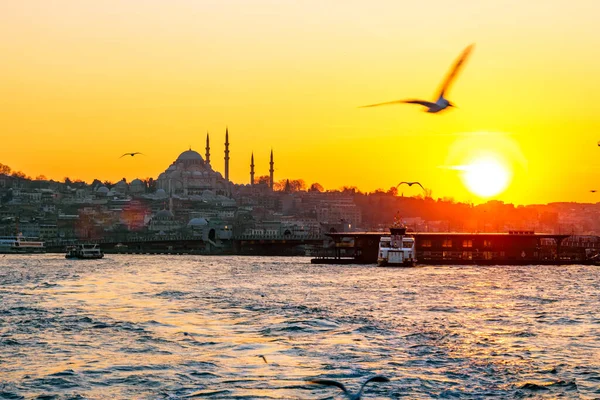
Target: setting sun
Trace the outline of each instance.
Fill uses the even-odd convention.
[[[464,171],[462,178],[469,191],[478,196],[483,197],[489,197],[497,195],[506,189],[509,183],[511,174],[503,164],[492,158],[483,158],[475,161],[464,167]]]

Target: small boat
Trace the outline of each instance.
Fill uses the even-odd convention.
[[[67,247],[67,252],[64,258],[71,259],[100,259],[104,257],[104,253],[101,251],[100,247],[96,244],[78,244],[80,245],[71,246]]]
[[[390,236],[382,236],[379,243],[377,266],[392,266],[411,267],[416,264],[415,251],[415,238],[406,235],[406,227],[390,227]]]

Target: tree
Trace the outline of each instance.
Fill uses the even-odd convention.
[[[285,190],[286,180],[281,180],[277,182],[274,182],[273,189],[275,191],[281,191]]]
[[[8,166],[0,163],[0,174],[6,175],[10,175],[11,173],[11,168]]]
[[[45,175],[38,175],[35,179],[35,180],[42,181],[46,181],[47,179]]]
[[[269,185],[270,183],[270,177],[266,175],[265,176],[261,176],[257,178],[256,183],[257,184],[264,184]]]
[[[69,177],[65,177],[64,180],[64,182],[65,184],[70,186],[72,183],[71,179]]]
[[[22,179],[29,179],[29,177],[24,173],[20,171],[13,171],[11,175],[11,176]]]
[[[157,182],[151,177],[144,179],[144,182],[149,192],[153,193],[154,192],[157,190]]]
[[[298,191],[302,191],[306,190],[306,183],[301,179],[295,179],[290,181],[290,187],[291,191],[297,192]]]
[[[351,194],[360,193],[360,192],[356,186],[343,186],[341,190],[343,194]],[[377,190],[383,192],[382,188]]]
[[[393,187],[395,186],[391,187],[390,188],[387,192],[387,194],[394,196],[397,196],[398,192],[398,191],[397,187]]]
[[[296,179],[292,180],[288,179],[284,179],[274,183],[274,191],[278,191],[293,192],[301,191],[306,189],[306,183],[301,179]]]
[[[308,190],[310,192],[323,192],[324,190],[323,186],[321,184],[317,183],[313,183]]]

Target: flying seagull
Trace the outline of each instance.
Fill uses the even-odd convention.
[[[401,182],[396,186],[396,188],[403,184],[407,184],[409,186],[415,185],[415,184],[419,186],[424,190],[426,189],[418,182],[403,182],[405,181]]]
[[[597,191],[595,190],[590,190],[591,193],[595,193]]]
[[[354,394],[350,393],[342,383],[332,380],[323,379],[319,379],[311,380],[310,383],[325,385],[330,386],[335,386],[341,389],[345,393],[349,400],[360,400],[361,398],[364,387],[370,382],[390,382],[389,378],[382,376],[379,375],[372,377],[365,381],[360,388],[358,392]]]
[[[143,155],[144,155],[143,153],[139,152],[133,152],[129,153],[125,153],[120,157],[118,158],[121,158],[127,155],[129,155],[133,157],[134,156],[138,154]]]
[[[471,44],[464,50],[446,77],[439,92],[437,100],[434,102],[413,99],[405,100],[400,100],[374,104],[360,107],[360,108],[373,107],[385,105],[400,104],[408,103],[411,104],[418,104],[427,108],[426,112],[431,113],[437,113],[449,107],[457,107],[444,97],[453,81],[471,52],[475,44]]]

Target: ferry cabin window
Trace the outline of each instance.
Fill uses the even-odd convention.
[[[485,247],[489,247],[488,248],[492,246],[491,240],[484,240],[483,246]]]
[[[428,248],[432,247],[432,245],[431,240],[423,240],[421,246],[422,247]]]
[[[471,248],[473,245],[472,240],[463,240],[463,247],[466,248]]]
[[[450,239],[444,239],[443,242],[442,247],[449,248],[453,247],[452,246],[452,240]]]
[[[403,248],[412,248],[413,242],[411,241],[403,241]]]
[[[491,260],[492,258],[492,252],[488,251],[484,251],[486,252],[483,252],[483,256],[485,260]]]

